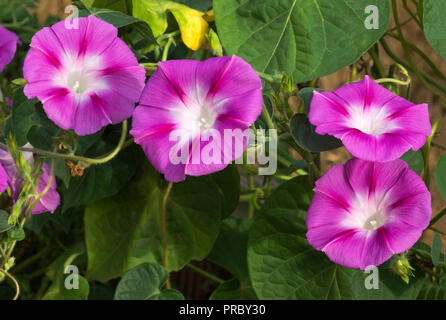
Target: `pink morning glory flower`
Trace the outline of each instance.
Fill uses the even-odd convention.
[[[370,266],[377,266],[389,259],[392,255],[406,251],[416,243],[429,223],[432,211],[431,206],[431,196],[423,181],[416,173],[409,169],[407,163],[399,159],[386,163],[370,162],[354,158],[343,165],[336,165],[329,169],[316,183],[314,190],[315,194],[306,217],[306,224],[308,229],[307,238],[310,244],[316,249],[324,252],[333,262],[347,267],[364,269]]]
[[[212,58],[202,62],[189,60],[173,60],[159,63],[157,70],[148,81],[141,97],[140,104],[134,111],[131,133],[134,137],[136,143],[141,145],[145,153],[155,168],[165,175],[166,180],[175,182],[184,180],[186,175],[197,176],[208,174],[224,169],[231,161],[240,157],[247,145],[247,140],[239,133],[249,127],[258,117],[262,108],[261,81],[252,67],[242,59],[236,56]],[[177,148],[182,150],[183,161],[172,161],[172,152],[176,153]],[[231,132],[235,135],[233,145],[242,145],[241,149],[231,146],[232,139],[225,140]],[[209,148],[214,150],[209,152],[212,159],[208,159],[205,155]]]
[[[65,130],[73,129],[79,135],[86,135],[94,133],[109,124],[117,124],[130,117],[134,110],[134,104],[138,101],[145,83],[145,69],[139,65],[134,55],[124,42],[117,37],[117,30],[114,26],[91,15],[87,18],[78,18],[79,27],[75,29],[66,27],[65,21],[61,21],[48,28],[44,28],[35,34],[31,43],[31,48],[26,57],[23,70],[24,76],[28,83],[25,87],[24,92],[28,98],[39,98],[47,115],[56,125]]]
[[[1,164],[0,165],[0,192],[5,192],[8,187],[8,176],[5,170]]]
[[[2,72],[5,66],[9,64],[12,60],[14,56],[16,51],[17,45],[19,43],[19,39],[17,35],[0,25],[0,72]]]
[[[11,194],[14,204],[17,200],[23,187],[23,179],[18,172],[14,161],[11,155],[6,151],[0,149],[0,165],[4,170],[7,176],[7,184],[11,189]],[[55,213],[54,212],[60,204],[60,197],[56,189],[57,187],[55,175],[53,177],[51,187],[40,200],[30,214],[39,214],[47,212]],[[50,166],[45,162],[42,166],[42,173],[39,178],[36,188],[36,194],[40,194],[48,186],[51,170]],[[29,152],[22,152],[24,159],[30,163],[31,167],[34,165],[33,155]],[[29,143],[24,147],[32,147]],[[0,171],[0,177],[1,175],[1,169]]]
[[[366,75],[363,80],[355,83],[345,85],[331,92],[314,92],[309,114],[309,120],[315,127],[318,134],[329,134],[341,139],[347,150],[354,156],[364,160],[384,162],[393,160],[398,158],[411,148],[416,151],[424,145],[426,137],[430,135],[431,131],[427,104],[414,104],[394,94],[375,82]]]

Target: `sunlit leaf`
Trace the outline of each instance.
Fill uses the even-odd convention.
[[[138,18],[148,23],[152,30],[155,37],[159,36],[165,32],[168,26],[167,12],[169,12],[175,17],[181,32],[181,36],[183,41],[186,46],[193,50],[197,50],[204,47],[208,42],[206,36],[209,31],[209,26],[207,22],[203,17],[205,13],[191,8],[185,5],[171,1],[163,0],[158,1],[154,0],[133,0],[133,15]]]

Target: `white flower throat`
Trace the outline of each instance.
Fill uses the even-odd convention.
[[[387,210],[385,205],[385,201],[380,201],[380,199],[376,199],[375,196],[371,197],[367,194],[356,194],[356,197],[351,206],[350,213],[346,215],[346,223],[349,227],[362,229],[365,230],[375,230],[379,228],[385,224],[387,219]]]
[[[88,92],[107,89],[106,81],[99,75],[103,66],[99,57],[91,56],[85,56],[81,58],[65,55],[62,62],[63,70],[54,77],[54,81],[60,86],[68,88],[72,93],[79,94],[83,94]]]
[[[367,134],[374,135],[380,135],[389,131],[393,127],[391,123],[386,118],[388,115],[386,111],[381,108],[371,107],[365,110],[364,111],[362,106],[357,106],[349,108],[349,113],[351,117],[350,122],[350,126],[359,130]]]
[[[216,119],[216,116],[212,110],[212,109],[206,106],[200,106],[199,111],[197,115],[197,126],[199,126],[200,133],[201,132],[211,128],[214,124]]]
[[[363,228],[369,230],[373,230],[377,229],[383,225],[384,225],[385,221],[385,219],[383,215],[379,211],[375,213],[366,220],[363,225]]]

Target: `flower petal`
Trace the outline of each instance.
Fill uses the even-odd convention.
[[[417,150],[425,143],[426,137],[430,135],[431,130],[427,105],[415,105],[409,101],[395,95],[390,91],[376,83],[367,76],[361,81],[349,84],[330,92],[314,92],[309,115],[310,122],[316,126],[316,132],[320,134],[329,134],[341,139],[348,151],[354,156],[365,160],[383,162],[391,161],[400,157],[411,148]]]
[[[9,64],[12,60],[15,54],[17,46],[19,39],[17,35],[0,25],[0,72],[2,72],[5,66]]]
[[[354,156],[364,160],[373,161],[386,162],[394,160],[400,157],[410,149],[410,145],[402,136],[391,133],[383,134],[380,136],[376,136],[367,134],[355,129],[352,129],[341,138],[347,150]]]
[[[9,179],[7,174],[5,170],[1,164],[0,165],[0,192],[5,192],[8,187],[8,179]]]
[[[117,30],[113,25],[102,20],[93,15],[91,15],[86,18],[78,18],[71,21],[74,25],[78,24],[76,28],[68,27],[69,25],[65,19],[53,25],[51,28],[66,53],[71,56],[78,57],[86,55],[98,55],[104,52],[117,38]]]
[[[60,203],[60,196],[56,190],[57,186],[55,176],[53,177],[51,185],[49,189],[34,208],[30,214],[38,214],[46,212],[51,212],[52,214],[56,210]],[[42,166],[43,172],[40,177],[35,191],[39,194],[43,192],[49,183],[51,170],[50,166],[46,162]]]
[[[75,121],[75,113],[77,109],[78,102],[75,96],[70,93],[65,89],[61,89],[48,98],[44,101],[43,106],[44,110],[49,118],[61,128],[67,130],[73,128]]]

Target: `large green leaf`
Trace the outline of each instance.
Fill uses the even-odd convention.
[[[401,158],[403,160],[407,162],[409,166],[410,169],[414,171],[420,176],[422,172],[424,167],[424,162],[421,150],[413,151],[414,150],[410,150],[404,154]]]
[[[79,12],[79,14],[82,18],[82,16],[94,15],[99,18],[113,25],[117,28],[121,28],[127,26],[132,25],[144,38],[153,43],[156,43],[156,40],[149,25],[143,21],[135,17],[125,14],[121,12],[107,9],[92,8],[88,8]]]
[[[2,210],[0,210],[0,233],[7,231],[13,227],[13,226],[8,224],[8,221],[9,215],[6,211]]]
[[[320,135],[316,133],[316,127],[310,123],[308,118],[305,114],[301,113],[297,113],[292,116],[290,123],[291,133],[296,143],[302,148],[308,151],[313,152],[319,152],[331,150],[342,146],[342,141],[330,135]]]
[[[211,8],[212,6],[212,0],[176,0],[176,2],[184,4],[192,8],[203,12]]]
[[[70,247],[70,248],[55,260],[51,264],[48,268],[46,275],[52,282],[52,283],[43,297],[42,300],[87,300],[90,289],[88,281],[82,276],[78,274],[78,289],[74,288],[68,289],[65,285],[68,276],[76,276],[71,272],[65,273],[67,266],[71,265],[78,266],[78,259],[84,255],[85,251],[85,247],[83,243],[79,242]]]
[[[136,23],[141,23],[142,21],[138,19],[118,11],[109,10],[109,9],[90,8],[85,11],[81,11],[80,16],[94,15],[99,18],[113,25],[117,28],[119,28],[130,25]]]
[[[215,18],[220,38],[227,54],[237,54],[250,63],[258,71],[272,74],[279,72],[292,75],[296,82],[301,82],[332,73],[354,62],[372,45],[380,38],[387,29],[390,16],[389,2],[385,0],[316,0],[312,1],[304,0],[214,0]],[[379,10],[379,29],[366,29],[365,20],[371,14],[365,13],[365,8],[370,5],[376,5]]]
[[[217,288],[212,294],[211,299],[215,300],[236,299],[256,299],[256,297],[249,279],[247,260],[247,253],[248,233],[252,224],[252,220],[234,218],[230,218],[223,221],[220,233],[212,250],[207,259],[212,262],[226,269],[233,274],[235,278],[224,283]]]
[[[257,300],[255,293],[250,285],[246,286],[236,278],[234,278],[220,285],[212,294],[209,299],[212,300]]]
[[[423,5],[423,21],[424,33],[426,38],[429,43],[435,50],[438,53],[446,60],[446,25],[444,22],[444,18],[446,14],[446,0],[424,0]]]
[[[82,0],[83,4],[88,8],[94,7],[97,8],[104,8],[117,11],[124,13],[129,13],[129,11],[131,7],[131,0]]]
[[[446,154],[441,156],[440,157],[437,163],[436,168],[435,177],[436,183],[444,199],[446,199]]]
[[[217,186],[223,199],[222,218],[226,218],[232,214],[238,205],[240,197],[240,177],[237,166],[232,164],[223,170],[208,176]]]
[[[184,298],[179,291],[172,289],[162,289],[169,277],[169,273],[161,265],[150,263],[145,263],[139,265],[125,273],[118,285],[115,294],[115,300],[183,300]]]
[[[28,100],[25,96],[21,90],[17,90],[13,96],[12,119],[12,130],[18,144],[18,145],[22,146],[28,142],[27,135],[31,128],[37,124],[33,116],[36,111],[36,105],[38,101],[35,99]]]
[[[120,191],[133,176],[135,172],[135,166],[131,161],[134,156],[133,150],[127,149],[112,160],[104,164],[91,166],[86,168],[82,176],[78,177],[70,177],[68,186],[63,185],[59,188],[62,192],[63,198],[63,212],[75,206],[88,204],[107,197],[114,195]],[[93,154],[104,154],[114,147],[102,142],[93,147],[86,155],[89,156]]]
[[[415,272],[415,277],[411,277],[408,284],[404,282],[401,278],[392,271],[391,267],[391,263],[387,263],[382,266],[380,266],[378,270],[378,278],[379,280],[377,289],[367,289],[364,285],[371,273],[360,272],[360,271],[354,273],[351,282],[352,282],[353,298],[359,300],[413,300],[417,298],[421,290],[426,283],[423,273],[418,268]]]
[[[74,289],[67,289],[65,286],[63,281],[58,282],[51,286],[44,296],[43,295],[42,300],[87,300],[89,293],[90,289],[88,281],[84,277],[79,275],[78,277],[79,285],[78,289],[72,288]]]
[[[313,91],[315,90],[321,92],[323,92],[323,90],[316,88],[308,87],[306,87],[299,90],[298,95],[302,103],[303,103],[305,112],[308,113],[310,109],[311,103],[313,96]]]
[[[252,224],[252,221],[247,219],[234,218],[223,220],[219,235],[211,252],[207,258],[210,261],[228,270],[236,277],[240,279],[248,279],[247,251],[248,233]]]
[[[137,265],[146,262],[152,262],[163,264],[163,249],[161,219],[161,203],[166,187],[166,183],[154,169],[145,164],[140,167],[147,167],[137,180],[115,197],[104,200],[88,206],[85,213],[85,229],[88,258],[88,269],[87,276],[92,279],[104,281],[121,276],[125,272]],[[174,184],[167,203],[166,221],[168,256],[168,271],[179,270],[192,259],[201,260],[207,256],[216,239],[221,222],[222,199],[216,185],[211,183],[208,177],[199,178],[189,177],[185,182]]]

